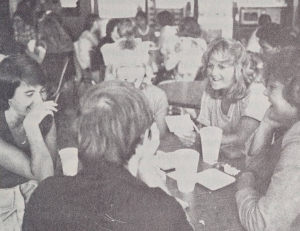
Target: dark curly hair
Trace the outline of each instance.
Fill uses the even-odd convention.
[[[271,80],[278,81],[284,85],[283,94],[283,98],[293,106],[295,106],[300,110],[300,47],[286,47],[279,52],[273,56],[264,64],[263,75],[265,83],[266,84]]]

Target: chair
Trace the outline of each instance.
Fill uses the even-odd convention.
[[[175,106],[194,109],[200,110],[201,102],[202,94],[204,90],[204,85],[203,81],[165,81],[156,86],[160,88],[165,91],[166,95],[167,95],[168,101],[171,106]]]

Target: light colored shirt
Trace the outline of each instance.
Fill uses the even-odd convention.
[[[156,86],[152,85],[145,85],[144,89],[142,90],[148,100],[150,108],[151,108],[155,120],[159,120],[163,119],[164,121],[164,117],[167,115],[168,107],[168,102],[167,97],[165,92]]]
[[[98,45],[99,41],[96,36],[92,33],[89,31],[87,30],[83,32],[79,38],[74,44],[75,49],[76,57],[82,69],[91,68],[91,60],[90,53],[92,49]]]
[[[135,39],[136,45],[136,47],[132,50],[126,49],[122,49],[120,45],[120,44],[126,40],[122,38],[120,39],[114,43],[108,44],[106,44],[101,47],[101,51],[103,55],[105,66],[113,65],[118,67],[123,66],[135,66],[139,65],[146,64],[149,62],[149,55],[148,53],[149,49],[149,45],[142,42],[139,38]]]
[[[255,29],[251,35],[248,41],[247,48],[246,46],[247,51],[248,51],[255,53],[260,53],[261,47],[259,43],[259,40],[256,35],[257,32],[260,27],[259,27]]]
[[[210,96],[206,91],[204,91],[201,104],[201,108],[200,113],[198,118],[198,122],[206,126],[216,126],[222,128],[224,133],[230,133],[234,131],[239,121],[242,116],[247,116],[255,119],[261,121],[266,111],[270,105],[267,98],[262,92],[266,89],[262,84],[258,83],[251,83],[250,90],[248,95],[242,99],[230,105],[227,115],[222,113],[221,106],[221,99],[215,99]]]
[[[249,89],[250,90],[247,96],[241,99],[236,102],[231,104],[227,114],[223,114],[221,107],[221,99],[213,99],[205,90],[202,97],[200,114],[197,119],[198,122],[205,126],[213,126],[220,127],[223,131],[223,133],[234,133],[241,118],[241,117],[246,116],[254,119],[258,121],[261,121],[267,109],[269,108],[270,104],[267,97],[263,93],[265,89],[264,85],[260,83],[252,83]],[[245,154],[246,154],[253,136],[251,136],[248,140],[245,145],[245,149],[240,151]],[[225,149],[232,149],[231,145],[227,145]]]
[[[248,231],[299,231],[300,229],[300,160],[299,156],[300,144],[300,122],[297,122],[283,137],[282,142],[278,141],[267,149],[265,149],[249,161],[249,168],[257,173],[261,185],[266,186],[267,190],[259,193],[256,189],[248,187],[241,190],[236,193],[236,199],[241,222]]]

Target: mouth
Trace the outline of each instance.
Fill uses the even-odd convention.
[[[212,77],[210,78],[212,82],[218,82],[222,80],[221,78],[216,78]]]

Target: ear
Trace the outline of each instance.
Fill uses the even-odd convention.
[[[290,93],[288,93],[291,103],[297,106],[298,108],[300,105],[300,78],[296,78],[292,81],[291,81],[289,89],[290,91]]]
[[[138,144],[136,148],[135,153],[136,157],[140,157],[139,158],[143,156],[145,153],[144,154],[145,149],[145,145],[146,147],[148,142],[149,144],[149,135],[150,129],[146,129],[145,133],[141,136],[142,140],[142,143]]]

